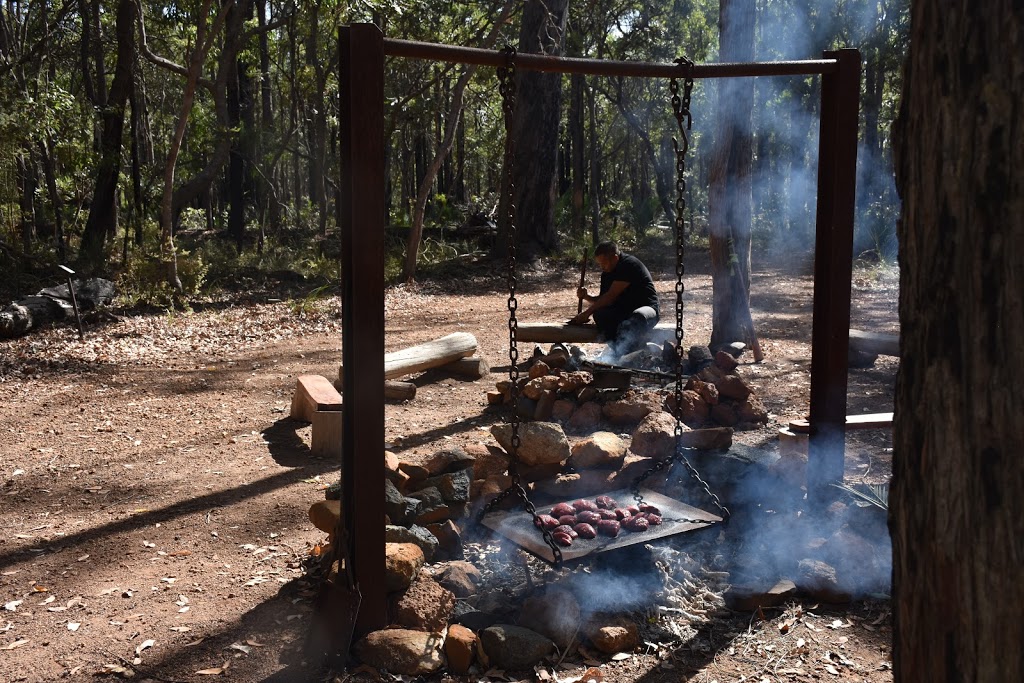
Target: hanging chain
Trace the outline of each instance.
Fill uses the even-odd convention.
[[[686,190],[685,165],[689,144],[688,131],[692,129],[691,99],[694,82],[694,63],[684,56],[674,61],[685,72],[681,97],[678,77],[673,75],[670,81],[671,101],[680,136],[672,138],[676,159],[676,212],[674,225],[676,258],[675,311],[676,315],[675,382],[674,392],[675,406],[674,450],[672,455],[658,460],[634,481],[631,489],[633,497],[638,503],[642,501],[641,485],[646,479],[675,462],[682,462],[691,477],[701,486],[711,502],[721,513],[723,520],[728,521],[730,513],[707,483],[684,455],[687,449],[682,446],[683,424],[681,418],[682,395],[684,390],[683,372],[684,362],[683,330],[685,257],[685,230]],[[678,520],[693,523],[707,523],[707,520],[693,519]]]
[[[508,470],[512,485],[486,504],[477,516],[478,523],[508,496],[514,493],[522,502],[524,508],[531,515],[533,524],[539,528],[545,542],[551,550],[555,566],[561,566],[562,554],[550,531],[544,527],[522,483],[518,455],[521,439],[519,434],[520,418],[518,411],[519,393],[519,353],[517,345],[518,322],[516,314],[518,306],[516,295],[517,279],[517,236],[514,177],[515,158],[511,126],[516,103],[515,64],[516,49],[510,46],[505,46],[506,65],[497,69],[505,130],[505,139],[503,163],[506,178],[507,262],[509,353],[509,388],[512,407],[509,422],[511,429]]]

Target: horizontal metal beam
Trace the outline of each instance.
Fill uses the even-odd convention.
[[[516,68],[544,72],[571,73],[601,76],[617,76],[667,78],[684,75],[682,68],[674,63],[656,63],[558,57],[536,54],[521,53],[516,56]],[[743,63],[717,63],[695,64],[692,76],[697,79],[714,78],[827,74],[836,72],[838,63],[836,59],[819,59],[813,60]],[[384,43],[385,54],[391,56],[499,67],[507,64],[504,52],[476,48],[385,38]]]

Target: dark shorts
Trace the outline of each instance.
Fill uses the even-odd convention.
[[[645,343],[651,331],[659,321],[659,314],[653,307],[645,306],[632,310],[612,306],[593,312],[594,320],[604,339],[610,345],[620,354],[627,353],[638,349]]]

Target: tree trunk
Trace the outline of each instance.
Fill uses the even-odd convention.
[[[572,223],[571,228],[574,235],[579,236],[583,235],[584,209],[584,190],[585,162],[584,149],[585,144],[584,123],[584,100],[585,78],[582,74],[572,74],[571,79],[571,91],[569,121],[569,136],[571,141],[572,213]]]
[[[1024,402],[1024,291],[1020,286],[1024,265],[1024,68],[1024,9],[1019,2],[999,1],[948,6],[922,2],[912,4],[911,36],[896,138],[896,177],[903,203],[899,228],[901,364],[897,381],[890,522],[894,559],[894,681],[1024,681],[1024,654],[1020,607],[1024,602],[1021,562],[1024,552],[1024,467],[1020,410]]]
[[[17,172],[17,179],[19,187],[20,219],[22,246],[24,253],[30,253],[33,245],[35,230],[35,208],[34,199],[37,182],[36,170],[32,161],[32,154],[26,150],[16,156]]]
[[[63,264],[66,260],[63,219],[63,204],[57,186],[57,172],[52,150],[54,146],[51,138],[48,134],[46,140],[39,140],[38,146],[41,159],[54,222],[54,239],[56,246],[58,259]]]
[[[600,187],[601,181],[600,150],[596,120],[596,100],[595,89],[592,85],[588,90],[588,112],[589,124],[590,190],[589,194],[590,204],[590,222],[592,243],[596,245],[600,242]]]
[[[514,177],[519,242],[526,258],[554,251],[559,245],[554,223],[556,196],[558,135],[561,112],[561,75],[528,71],[516,71],[517,100],[512,125],[516,161]],[[524,7],[519,37],[519,53],[541,53],[557,56],[562,53],[569,0],[527,0]]]
[[[713,313],[711,347],[736,341],[754,341],[749,308],[749,288],[752,204],[750,171],[752,162],[751,115],[753,104],[753,82],[749,79],[723,79],[718,82],[719,96],[715,145],[709,181],[709,221],[713,287]],[[720,4],[720,60],[727,62],[753,62],[754,48],[755,0],[723,0]]]
[[[143,240],[143,218],[145,211],[143,196],[141,173],[141,164],[143,140],[142,135],[142,114],[141,109],[145,98],[141,98],[137,88],[133,88],[130,97],[130,127],[131,143],[130,154],[132,189],[132,209],[131,222],[134,229],[134,240],[136,247],[141,247]],[[127,259],[127,247],[123,258]]]
[[[134,0],[120,0],[118,4],[115,29],[118,48],[114,77],[102,116],[103,121],[101,155],[97,169],[95,187],[89,214],[83,234],[79,257],[85,272],[93,272],[101,267],[105,260],[104,253],[107,237],[116,234],[117,222],[117,190],[119,181],[125,107],[131,90],[134,86],[133,75],[136,56],[135,35],[135,20],[136,6]],[[97,83],[104,81],[101,75]]]

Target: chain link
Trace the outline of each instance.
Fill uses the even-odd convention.
[[[518,411],[519,395],[519,355],[517,343],[518,322],[517,317],[518,302],[516,297],[517,277],[517,235],[514,179],[515,157],[514,143],[511,131],[516,102],[515,65],[516,49],[507,45],[504,51],[507,64],[497,70],[505,130],[505,139],[503,165],[506,178],[507,254],[507,263],[509,354],[509,371],[510,393],[512,408],[509,422],[511,429],[508,472],[511,478],[510,486],[484,506],[476,518],[478,522],[499,505],[505,498],[514,493],[521,501],[525,510],[531,515],[534,525],[540,529],[544,540],[551,550],[555,566],[559,567],[562,562],[562,554],[550,531],[544,527],[521,481],[518,454],[521,443],[519,431],[520,419]]]
[[[634,500],[638,503],[642,502],[641,484],[652,475],[664,469],[674,462],[682,462],[691,477],[700,484],[711,502],[719,511],[726,522],[731,514],[702,478],[684,454],[685,449],[682,445],[683,424],[681,418],[682,395],[684,390],[683,371],[685,355],[683,340],[684,285],[685,269],[685,230],[686,190],[685,165],[689,144],[688,132],[692,127],[691,102],[694,83],[694,63],[684,56],[674,61],[684,73],[683,85],[681,96],[678,76],[673,75],[670,81],[671,104],[680,135],[672,138],[676,159],[676,212],[674,225],[676,257],[675,309],[676,317],[675,339],[676,343],[675,365],[674,408],[675,426],[674,430],[675,446],[671,456],[656,461],[653,466],[634,481],[631,489]],[[682,521],[705,524],[707,520],[683,519]]]

